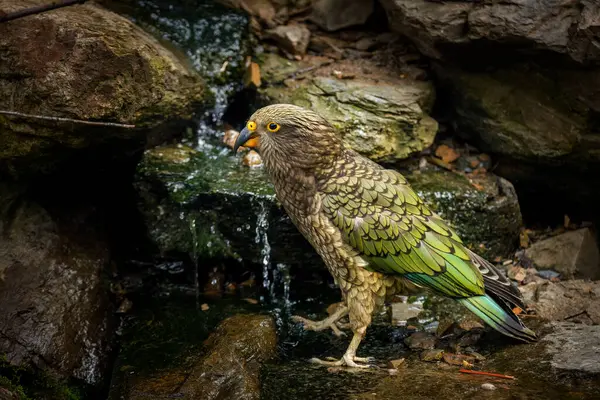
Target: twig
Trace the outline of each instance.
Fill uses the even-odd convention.
[[[88,0],[65,0],[61,2],[53,2],[49,4],[27,8],[14,12],[6,14],[0,15],[0,23],[9,21],[13,20],[27,16],[37,14],[56,9],[73,5],[78,4],[82,4]]]
[[[116,127],[127,128],[135,128],[135,125],[96,121],[89,121],[67,118],[46,116],[27,114],[11,111],[0,110],[0,114],[20,117],[46,120],[58,122],[69,122],[89,125],[100,126]]]
[[[481,375],[485,376],[496,377],[506,379],[515,379],[515,377],[513,376],[506,375],[488,372],[482,371],[470,370],[464,369],[460,369],[459,372],[468,374]]]

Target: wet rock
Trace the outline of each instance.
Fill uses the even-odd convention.
[[[162,47],[158,41],[124,18],[96,5],[90,3],[74,7],[69,7],[16,20],[1,26],[0,54],[5,61],[0,80],[0,108],[31,114],[91,120],[111,121],[150,128],[163,124],[167,115],[170,120],[190,115],[195,107],[209,100],[203,81],[171,52]],[[119,128],[103,128],[25,118],[1,117],[0,122],[3,132],[0,142],[0,172],[19,177],[28,173],[46,172],[80,149],[134,138],[143,139],[148,131]],[[47,3],[42,0],[8,0],[3,2],[3,13]]]
[[[76,378],[91,385],[101,385],[109,354],[111,335],[111,309],[105,275],[109,260],[109,253],[93,213],[73,206],[68,214],[44,207],[26,197],[16,189],[1,185],[0,190],[0,334],[0,352],[11,365],[30,365],[62,378]]]
[[[588,282],[580,280],[558,282],[531,283],[520,288],[523,293],[528,306],[533,307],[536,313],[540,318],[553,321],[557,321],[568,320],[582,322],[589,324],[600,324],[600,281]]]
[[[413,350],[418,349],[423,349],[428,350],[434,348],[436,343],[436,339],[434,335],[426,332],[416,332],[404,340],[406,345]]]
[[[364,24],[373,12],[374,8],[374,0],[317,0],[313,5],[312,14],[310,20],[326,31],[334,31],[353,26]]]
[[[290,24],[288,25],[282,25],[265,32],[267,38],[274,40],[286,53],[293,55],[305,55],[310,39],[310,32],[305,25],[297,24]]]
[[[135,185],[140,197],[140,210],[143,214],[150,239],[157,245],[161,253],[206,258],[227,258],[249,264],[274,266],[280,264],[305,269],[309,266],[319,269],[323,266],[321,259],[297,230],[275,200],[273,188],[268,182],[262,168],[249,168],[243,165],[240,159],[230,154],[223,155],[220,148],[214,148],[203,153],[186,146],[163,146],[147,151],[139,167]]]
[[[170,48],[203,76],[216,98],[217,106],[222,106],[221,102],[240,88],[239,81],[244,74],[246,57],[251,54],[248,6],[243,11],[234,9],[239,7],[230,3],[240,3],[236,0],[230,1],[209,0],[200,2],[182,2],[174,6],[170,1],[124,2],[105,0],[111,3],[111,8],[129,16],[138,25],[151,32],[154,36],[168,40]],[[269,0],[244,0],[244,4],[263,13],[270,4]],[[224,5],[218,3],[229,3]]]
[[[537,267],[554,270],[560,273],[562,277],[568,279],[579,278],[600,279],[600,255],[596,238],[589,228],[579,229],[580,230],[571,231],[537,242],[525,251],[525,255],[532,260]]]
[[[242,399],[260,399],[259,371],[261,363],[273,357],[276,351],[277,339],[274,322],[270,316],[250,315],[238,315],[223,321],[214,333],[210,336],[205,345],[210,349],[200,364],[196,365],[182,387],[180,391],[190,398],[215,399],[231,398]]]
[[[554,92],[554,81],[526,70],[498,70],[494,72],[470,72],[439,66],[436,71],[449,95],[457,118],[457,128],[464,134],[477,139],[484,150],[521,159],[558,159],[574,152],[587,128],[585,119],[573,112],[565,98]]]
[[[558,400],[571,397],[576,393],[581,399],[596,398],[600,385],[596,374],[582,374],[574,370],[558,370],[549,361],[553,358],[546,349],[549,343],[542,337],[549,333],[550,327],[534,327],[542,338],[537,343],[520,345],[510,341],[503,341],[499,335],[490,334],[486,347],[486,358],[479,357],[476,369],[513,376],[514,380],[492,378],[459,373],[460,366],[425,362],[421,361],[415,351],[398,356],[389,354],[396,351],[395,343],[391,343],[392,333],[399,328],[389,328],[383,332],[377,332],[377,327],[372,326],[363,342],[364,354],[372,355],[381,354],[377,359],[407,357],[400,368],[380,373],[325,373],[325,368],[317,368],[306,363],[302,356],[292,355],[291,359],[279,361],[276,366],[268,364],[264,367],[263,382],[263,396],[264,400],[288,399],[293,400],[335,397],[353,399],[397,399],[400,392],[410,399],[420,399],[440,398],[452,400],[489,398],[497,400],[508,400],[517,398]],[[480,386],[485,383],[493,383],[499,389],[489,394]],[[323,347],[339,346],[337,342],[325,339]],[[343,352],[348,341],[342,341],[337,351]],[[532,318],[528,324],[534,324]]]
[[[277,341],[274,322],[271,317],[260,315],[236,315],[223,321],[204,343],[205,355],[190,368],[175,368],[148,376],[130,377],[124,393],[119,397],[130,400],[147,399],[169,399],[175,397],[194,399],[217,399],[232,398],[249,400],[260,398],[259,370],[261,363],[275,356]]]
[[[600,374],[600,325],[589,326],[567,322],[558,322],[552,324],[553,332],[544,337],[544,341],[549,343],[546,351],[552,355],[551,366],[559,370],[576,371],[591,374]]]
[[[431,111],[435,95],[431,82],[407,80],[400,80],[388,83],[384,81],[377,82],[363,77],[342,80],[324,76],[319,76],[293,82],[293,90],[283,85],[277,85],[278,77],[305,67],[298,63],[290,63],[272,54],[266,54],[262,61],[262,69],[266,80],[272,84],[261,91],[266,103],[280,102],[293,104],[314,109],[320,113],[339,130],[347,144],[360,153],[376,161],[392,161],[405,158],[431,145],[437,131],[438,123],[427,114]]]
[[[387,12],[391,28],[411,38],[423,53],[435,58],[464,56],[464,49],[474,54],[479,48],[473,44],[484,39],[489,50],[510,47],[534,54],[540,55],[544,52],[556,53],[580,63],[592,62],[600,60],[600,52],[592,43],[598,39],[597,29],[600,10],[596,4],[582,0],[574,1],[567,4],[545,0],[533,0],[517,2],[486,3],[470,1],[432,2],[425,0],[385,0],[381,2]]]

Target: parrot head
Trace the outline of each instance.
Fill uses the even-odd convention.
[[[234,153],[241,146],[252,148],[259,152],[266,163],[273,161],[284,161],[289,164],[304,168],[320,164],[323,160],[339,154],[342,149],[342,144],[338,134],[333,128],[323,117],[311,110],[290,104],[274,104],[259,109],[251,116],[235,142]]]

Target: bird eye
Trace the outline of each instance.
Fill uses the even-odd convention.
[[[276,132],[280,129],[280,125],[274,122],[272,122],[267,125],[267,127],[268,131],[272,132]]]
[[[250,131],[255,131],[257,127],[256,123],[253,121],[249,121],[247,124],[247,129]]]

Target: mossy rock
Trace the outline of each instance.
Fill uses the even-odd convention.
[[[24,173],[38,173],[45,171],[59,161],[72,157],[74,151],[106,144],[119,151],[117,143],[134,138],[145,138],[149,129],[162,125],[166,122],[190,117],[199,108],[211,103],[212,97],[200,75],[160,44],[157,40],[125,18],[93,4],[89,3],[17,20],[1,28],[0,53],[4,61],[2,77],[0,81],[0,109],[45,116],[104,121],[136,125],[136,129],[93,127],[85,125],[28,118],[1,117],[0,124],[3,133],[0,139],[0,171],[18,177]],[[10,12],[44,4],[43,0],[12,0],[4,3],[4,12]]]
[[[460,133],[477,142],[484,149],[489,152],[535,162],[563,162],[566,157],[575,153],[585,154],[588,150],[579,146],[588,128],[589,109],[585,102],[591,102],[590,95],[586,90],[579,95],[580,83],[583,75],[592,82],[598,79],[593,73],[577,74],[573,71],[545,74],[539,71],[532,71],[523,65],[510,69],[500,69],[493,72],[470,72],[438,66],[435,69],[441,82],[441,88],[445,91]]]
[[[288,61],[274,54],[263,54],[260,60],[266,86],[260,90],[263,103],[290,103],[315,110],[326,118],[343,136],[345,143],[360,153],[376,161],[386,161],[391,162],[405,158],[432,145],[439,125],[429,115],[435,99],[435,91],[431,82],[407,79],[397,83],[390,83],[361,78],[351,79],[339,79],[322,76],[310,77],[284,85],[283,82],[290,74],[308,67],[306,63]]]

